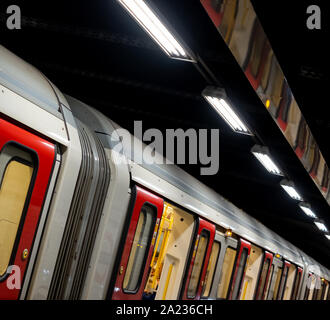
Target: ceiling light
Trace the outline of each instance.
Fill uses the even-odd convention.
[[[207,101],[220,115],[235,132],[245,134],[252,135],[246,125],[242,122],[229,103],[224,89],[220,88],[207,87],[202,94]]]
[[[330,240],[330,235],[328,234],[325,235],[328,240]]]
[[[328,232],[328,230],[324,223],[323,223],[319,221],[315,221],[314,223],[319,229],[320,230],[324,232]]]
[[[159,18],[159,13],[156,14],[154,9],[151,9],[149,5],[146,4],[144,0],[118,0],[122,5],[130,14],[141,26],[153,39],[169,57],[177,59],[186,60],[193,62],[196,62],[189,50],[182,45],[179,41],[177,35],[176,38],[161,21]],[[162,18],[163,22],[165,20]]]
[[[273,161],[270,156],[269,149],[266,147],[258,145],[255,145],[251,150],[251,151],[253,154],[269,172],[276,175],[280,175],[283,176],[282,172],[281,171],[278,167]]]
[[[283,180],[282,180],[280,184],[281,184],[282,188],[289,194],[291,198],[302,201],[303,200],[302,198],[296,190],[294,186],[293,182],[289,181],[285,179]]]
[[[299,207],[304,211],[306,215],[310,217],[316,219],[314,218],[318,218],[317,217],[313,211],[312,212],[311,207],[308,203],[304,202],[300,202],[302,203],[299,203]]]

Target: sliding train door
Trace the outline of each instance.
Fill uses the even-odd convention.
[[[239,300],[241,295],[242,287],[245,276],[246,268],[251,249],[251,243],[245,240],[241,239],[240,238],[240,242],[239,251],[236,259],[236,263],[235,270],[232,277],[229,294],[228,295],[228,299],[231,300]]]
[[[282,274],[283,265],[283,261],[275,255],[273,258],[271,269],[270,278],[268,286],[265,293],[265,300],[276,300],[277,293],[279,288],[280,281]]]
[[[255,297],[256,300],[265,300],[267,295],[267,289],[269,285],[271,279],[271,275],[273,258],[273,254],[265,250],[264,255],[263,263],[259,278],[258,285]]]
[[[191,248],[190,259],[183,288],[182,299],[187,300],[197,300],[201,298],[202,291],[206,275],[208,264],[210,257],[214,240],[215,234],[215,225],[201,218],[198,218],[198,225],[196,229],[195,239],[193,243],[193,247]]]
[[[148,278],[143,295],[143,299],[168,300],[177,300],[179,297],[182,280],[184,276],[185,269],[194,232],[195,221],[195,217],[191,214],[171,204],[165,202],[163,214],[160,224],[150,266]]]
[[[115,282],[112,294],[112,299],[117,300],[138,300],[142,298],[152,257],[153,249],[155,244],[157,233],[163,210],[163,199],[139,187],[135,186],[133,189],[133,199],[126,231],[123,240],[123,244],[120,249],[122,252],[115,276]]]
[[[288,279],[289,270],[291,266],[291,263],[285,260],[284,261],[283,266],[283,270],[279,286],[279,289],[276,298],[278,300],[283,300],[285,288],[286,288],[286,284]]]
[[[201,297],[203,299],[226,299],[232,273],[236,256],[237,250],[237,240],[230,236],[225,236],[225,234],[220,232],[221,231],[216,231],[215,239],[214,240],[210,259],[205,280]]]
[[[0,299],[18,299],[28,264],[35,235],[48,187],[56,157],[56,150],[55,145],[46,140],[19,127],[5,120],[0,118]]]

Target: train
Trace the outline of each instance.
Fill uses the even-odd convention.
[[[47,77],[4,47],[0,46],[0,280],[0,299],[13,300],[250,300],[330,300],[330,271],[312,258],[174,164],[140,163],[136,161],[130,145],[120,138],[118,125],[99,111],[72,97],[63,94]],[[143,143],[131,135],[131,141],[143,147]]]

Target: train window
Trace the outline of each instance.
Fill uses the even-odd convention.
[[[262,73],[261,82],[262,83],[260,83],[263,90],[264,91],[266,91],[268,85],[270,73],[272,60],[273,58],[273,53],[271,49],[268,53],[266,60],[264,69]]]
[[[324,293],[322,299],[323,300],[327,300],[327,296],[329,288],[329,282],[327,281],[325,281],[325,288]]]
[[[304,298],[304,300],[309,300],[309,298],[311,291],[312,288],[311,288],[313,276],[312,274],[309,274],[306,284]]]
[[[243,280],[245,267],[246,265],[248,255],[248,251],[245,247],[242,252],[237,270],[237,274],[236,276],[234,288],[232,298],[233,300],[237,300],[239,297],[240,292],[241,284]]]
[[[239,298],[241,300],[252,300],[254,296],[257,283],[257,280],[262,262],[263,258],[263,250],[255,245],[251,245],[251,250],[247,264],[246,269],[244,280],[243,282],[241,294]]]
[[[318,276],[316,276],[314,287],[313,298],[311,299],[316,300],[321,300],[322,289],[323,287],[323,282],[322,282],[320,277]]]
[[[277,295],[278,291],[281,278],[283,269],[282,268],[278,268],[277,271],[276,281],[275,284],[273,296],[272,300],[276,300]]]
[[[123,283],[123,290],[128,293],[135,292],[138,290],[139,283],[144,267],[145,262],[148,252],[150,241],[153,234],[154,224],[154,219],[155,215],[154,208],[145,204],[142,208],[139,217],[133,241],[125,275]]]
[[[324,294],[325,289],[325,285],[324,281],[321,281],[321,284],[320,289],[318,293],[317,300],[323,300],[322,298]]]
[[[263,299],[263,294],[265,290],[265,288],[266,280],[269,268],[270,262],[270,261],[268,258],[264,263],[262,269],[259,281],[259,288],[257,293],[256,300],[260,300]]]
[[[281,300],[283,299],[284,289],[285,289],[288,275],[288,271],[289,267],[288,266],[284,266],[284,270],[282,274],[282,278],[281,279],[279,288],[277,296],[277,300]]]
[[[230,282],[231,277],[233,269],[236,256],[236,250],[232,248],[228,247],[226,250],[221,273],[220,281],[218,287],[217,294],[217,298],[220,299],[226,299]]]
[[[294,288],[292,293],[291,300],[296,300],[298,295],[298,292],[300,284],[301,278],[301,272],[297,272],[294,284]]]
[[[189,282],[187,293],[187,298],[191,299],[195,298],[197,292],[199,280],[201,275],[201,273],[205,258],[208,245],[209,239],[210,236],[208,231],[204,229],[201,233],[198,243],[198,245],[192,270]]]
[[[326,280],[323,280],[322,287],[323,288],[322,291],[321,299],[319,300],[325,300],[326,295],[327,291],[327,289],[328,285]]]
[[[14,248],[15,241],[18,235],[19,228],[28,194],[29,189],[33,175],[34,165],[32,158],[29,153],[16,148],[12,145],[6,145],[0,154],[0,276],[4,276],[10,263]]]
[[[266,288],[265,292],[265,296],[264,294],[266,300],[270,299],[269,298],[270,290],[273,279],[274,273],[274,265],[271,266],[270,274]]]
[[[257,77],[260,67],[263,61],[262,60],[263,56],[262,56],[266,41],[265,35],[259,22],[257,20],[252,42],[253,40],[252,52],[250,60],[251,62],[251,71],[254,77]]]
[[[214,274],[216,267],[221,246],[219,242],[215,241],[214,241],[207,269],[206,275],[202,292],[202,297],[206,298],[207,297],[209,296],[211,287],[213,280]]]
[[[283,300],[290,300],[291,295],[293,288],[294,278],[295,280],[296,269],[295,265],[291,264],[291,265],[288,270],[287,280],[286,282],[283,296]]]

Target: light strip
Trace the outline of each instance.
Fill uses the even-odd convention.
[[[326,226],[324,224],[320,222],[314,222],[314,223],[319,229],[320,230],[324,232],[328,232],[328,230]]]
[[[330,240],[330,235],[325,235],[328,240]]]
[[[223,98],[214,97],[207,95],[209,96],[205,96],[205,98],[209,103],[220,115],[235,132],[240,133],[246,134],[250,134],[248,129],[247,128],[239,118],[237,115],[229,105]]]
[[[315,219],[316,218],[317,218],[316,214],[312,211],[309,205],[304,203],[300,203],[299,206],[305,213],[308,216]]]
[[[162,49],[169,57],[183,60],[194,61],[192,57],[183,47],[178,41],[169,31],[159,19],[155,13],[148,7],[144,0],[118,0],[123,6],[131,15],[141,26],[153,39]]]
[[[282,188],[289,194],[291,198],[302,201],[303,200],[302,198],[296,190],[291,182],[288,182],[285,180],[281,182],[281,184]]]
[[[268,148],[257,145],[255,145],[251,150],[251,151],[253,154],[270,173],[278,175],[283,175],[281,171],[273,161],[268,153]]]

